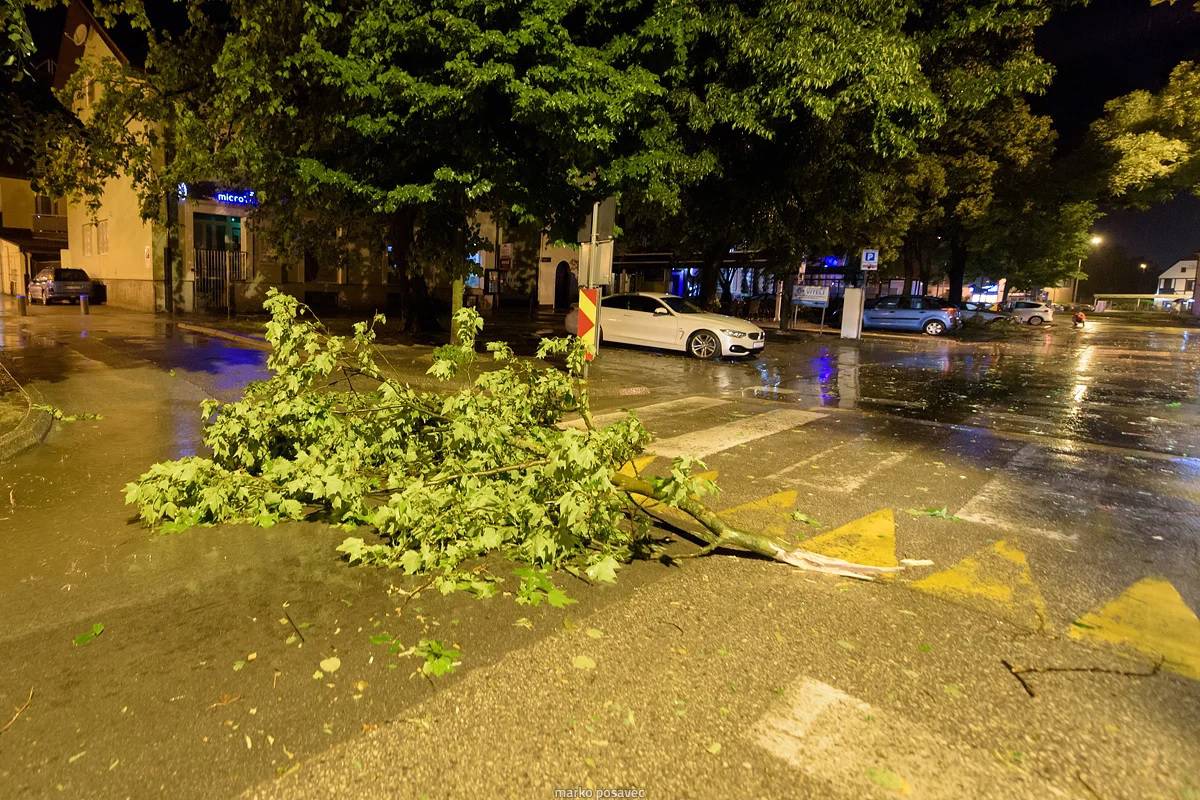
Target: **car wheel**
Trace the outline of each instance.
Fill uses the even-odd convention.
[[[944,334],[946,330],[946,326],[942,321],[935,319],[926,322],[923,327],[923,332],[929,335],[936,336]]]
[[[721,350],[719,340],[715,334],[706,330],[701,330],[693,333],[689,338],[687,344],[688,352],[694,357],[701,359],[710,359],[719,356]]]
[[[1035,315],[1029,318],[1028,323],[1033,326],[1040,326],[1043,322],[1043,318]]]

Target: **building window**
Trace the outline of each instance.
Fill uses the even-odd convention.
[[[1185,281],[1185,292],[1193,292],[1195,287],[1195,279],[1190,279]]]
[[[109,251],[108,220],[104,220],[96,223],[97,254],[107,254]]]
[[[1171,291],[1173,288],[1173,279],[1161,279],[1160,286],[1160,291]]]
[[[94,254],[94,233],[95,225],[91,224],[84,224],[82,227],[83,253],[86,257]]]
[[[39,215],[60,216],[65,215],[62,200],[37,193],[35,196],[35,213]]]

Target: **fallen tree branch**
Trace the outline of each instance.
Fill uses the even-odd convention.
[[[674,503],[674,507],[690,516],[704,528],[695,532],[710,547],[727,546],[755,553],[805,570],[839,575],[864,580],[873,580],[876,575],[900,571],[903,567],[883,567],[860,564],[826,556],[799,548],[789,549],[771,537],[746,532],[733,527],[697,500],[687,498]],[[611,476],[612,483],[623,491],[663,502],[667,501],[667,497],[650,482],[617,472]]]

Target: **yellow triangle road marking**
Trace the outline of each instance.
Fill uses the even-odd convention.
[[[989,613],[993,613],[1030,628],[1041,629],[1046,618],[1046,604],[1034,580],[1025,553],[1001,539],[992,545],[964,559],[949,569],[935,573],[910,585],[915,589],[951,600]]]
[[[1072,638],[1097,641],[1109,644],[1125,645],[1163,661],[1163,667],[1195,680],[1200,680],[1200,620],[1169,581],[1157,578],[1146,578],[1135,583],[1119,596],[1102,606],[1082,616],[1068,633]]]
[[[895,521],[892,509],[886,508],[852,521],[838,528],[805,540],[801,545],[806,549],[825,555],[872,566],[897,566],[895,551]]]
[[[748,512],[790,513],[797,500],[798,495],[796,490],[786,490],[725,509],[720,512],[723,516],[732,516]]]
[[[789,516],[797,501],[798,493],[794,490],[786,490],[746,502],[721,511],[721,516],[734,523],[767,535],[781,537],[787,534],[789,526]]]
[[[656,456],[650,455],[637,457],[623,465],[618,471],[621,475],[634,476],[638,475],[655,460]]]

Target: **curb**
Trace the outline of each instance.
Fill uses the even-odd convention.
[[[208,326],[176,321],[174,325],[177,330],[184,330],[230,341],[258,350],[268,351],[272,348],[263,338],[233,332]]]
[[[53,419],[50,413],[43,410],[35,410],[32,405],[45,403],[42,396],[36,389],[21,387],[30,402],[30,407],[22,420],[12,431],[0,436],[0,463],[11,459],[42,442],[52,426]]]

